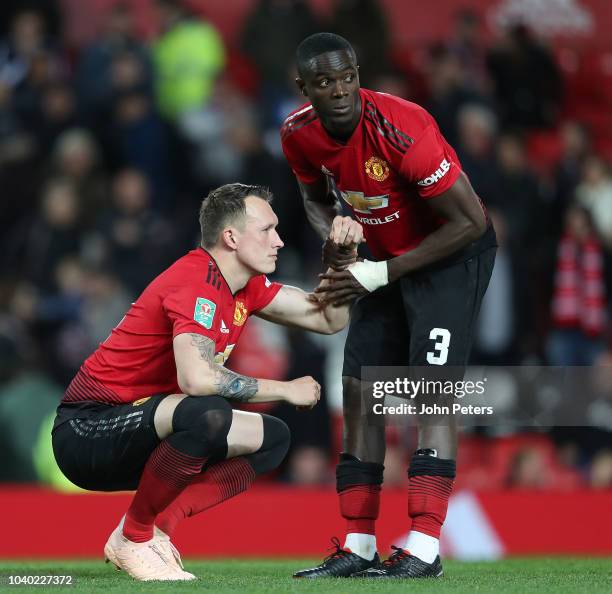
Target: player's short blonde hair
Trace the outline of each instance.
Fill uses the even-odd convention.
[[[216,245],[220,234],[228,224],[246,216],[246,210],[245,199],[249,196],[255,196],[268,202],[272,201],[273,196],[270,190],[263,186],[234,183],[224,185],[211,191],[201,204],[199,216],[199,220],[202,238],[201,242],[203,247],[209,249]]]

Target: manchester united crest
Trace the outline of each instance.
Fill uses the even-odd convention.
[[[389,167],[386,161],[376,156],[372,156],[366,161],[365,165],[365,169],[366,173],[370,178],[380,182],[386,180],[389,175]]]
[[[242,301],[236,301],[233,324],[237,326],[242,326],[246,322],[248,315],[248,311],[245,305]]]

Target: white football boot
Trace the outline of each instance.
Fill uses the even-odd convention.
[[[122,532],[123,526],[123,518],[109,538],[104,548],[105,560],[112,563],[118,569],[123,569],[133,578],[142,581],[186,581],[196,579],[194,575],[183,570],[178,553],[166,535],[161,533],[165,538],[155,534],[153,539],[142,543],[135,543],[124,537]]]

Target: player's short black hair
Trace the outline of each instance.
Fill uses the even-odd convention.
[[[311,35],[303,40],[299,45],[296,51],[296,63],[298,72],[300,76],[307,70],[312,60],[316,57],[327,52],[340,51],[344,50],[350,52],[356,61],[356,54],[354,49],[346,39],[337,34],[326,32],[322,32]]]
[[[263,186],[231,183],[212,190],[203,201],[200,208],[199,220],[202,238],[201,242],[203,247],[208,249],[216,245],[220,233],[226,225],[237,218],[246,216],[246,208],[245,199],[249,196],[255,196],[271,203],[273,195],[270,190]]]

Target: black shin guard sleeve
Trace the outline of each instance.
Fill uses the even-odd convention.
[[[412,456],[410,466],[408,473],[408,477],[421,476],[438,476],[455,479],[456,474],[456,461],[452,459],[441,459],[434,456],[416,454]]]
[[[369,462],[363,462],[350,454],[342,453],[340,456],[340,461],[336,468],[336,487],[338,493],[352,486],[359,485],[381,485],[383,481],[384,464]]]

